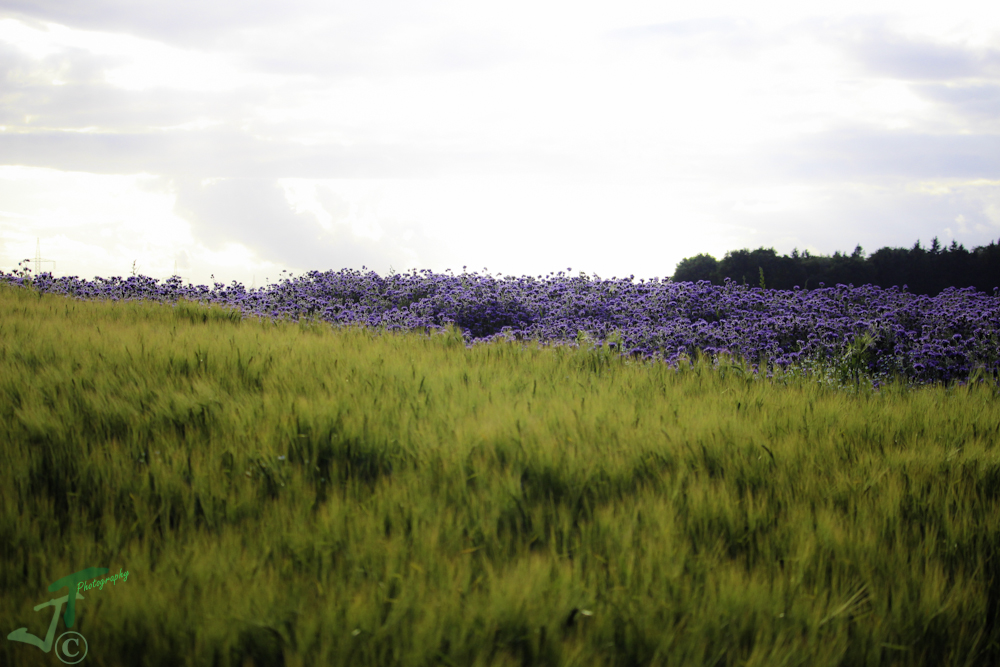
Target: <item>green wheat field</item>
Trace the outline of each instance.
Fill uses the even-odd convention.
[[[698,361],[688,369],[624,360],[601,349],[506,342],[467,348],[456,331],[428,336],[253,319],[191,302],[173,304],[85,302],[3,285],[0,295],[0,665],[62,665],[54,654],[7,636],[20,627],[43,640],[54,616],[50,583],[90,567],[129,572],[128,580],[81,593],[72,630],[87,638],[86,666],[400,665],[933,666],[1000,665],[1000,447],[1000,401],[996,384],[849,391],[798,376],[757,380],[744,365]],[[56,636],[69,629],[60,614]]]

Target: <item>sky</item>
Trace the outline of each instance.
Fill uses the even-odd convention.
[[[371,269],[382,275],[422,270],[539,276],[561,271],[609,277],[666,278],[684,257],[762,247],[826,254],[952,241],[971,249],[1000,239],[1000,3],[843,0],[837,3],[767,2],[564,1],[342,0],[4,0],[0,5],[0,269],[9,272],[39,251],[56,277],[180,276],[187,282],[262,285],[311,270]]]

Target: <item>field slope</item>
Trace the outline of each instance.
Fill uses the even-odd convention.
[[[631,361],[603,350],[496,341],[468,348],[457,331],[429,336],[242,318],[238,312],[182,301],[176,305],[87,301],[0,285],[0,633],[23,628],[43,639],[52,617],[50,583],[91,566],[130,572],[128,580],[83,593],[72,629],[87,638],[90,665],[790,665],[995,665],[1000,661],[1000,448],[1000,404],[995,386],[882,387],[878,392],[850,392],[795,377],[758,379],[740,364],[679,366]],[[59,664],[33,645],[0,640],[0,665]]]

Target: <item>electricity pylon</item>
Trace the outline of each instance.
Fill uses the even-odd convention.
[[[52,262],[52,269],[51,273],[54,274],[55,268],[55,260],[43,259],[40,254],[40,239],[36,236],[36,252],[34,260],[34,274],[35,276],[39,275],[40,265],[44,262]]]

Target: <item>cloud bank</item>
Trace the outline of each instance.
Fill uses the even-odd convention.
[[[584,3],[475,8],[458,2],[288,3],[271,2],[13,2],[0,9],[0,263],[8,271],[43,239],[44,255],[64,258],[57,273],[85,276],[126,274],[134,261],[159,278],[175,272],[198,282],[214,275],[251,282],[284,270],[471,268],[537,275],[568,267],[606,275],[667,276],[683,256],[761,246],[817,252],[910,245],[918,239],[981,245],[1000,237],[1000,17],[970,5],[908,7],[902,15],[892,4],[848,3],[822,14],[782,2],[753,8],[726,2],[678,10],[638,1],[613,10]]]

